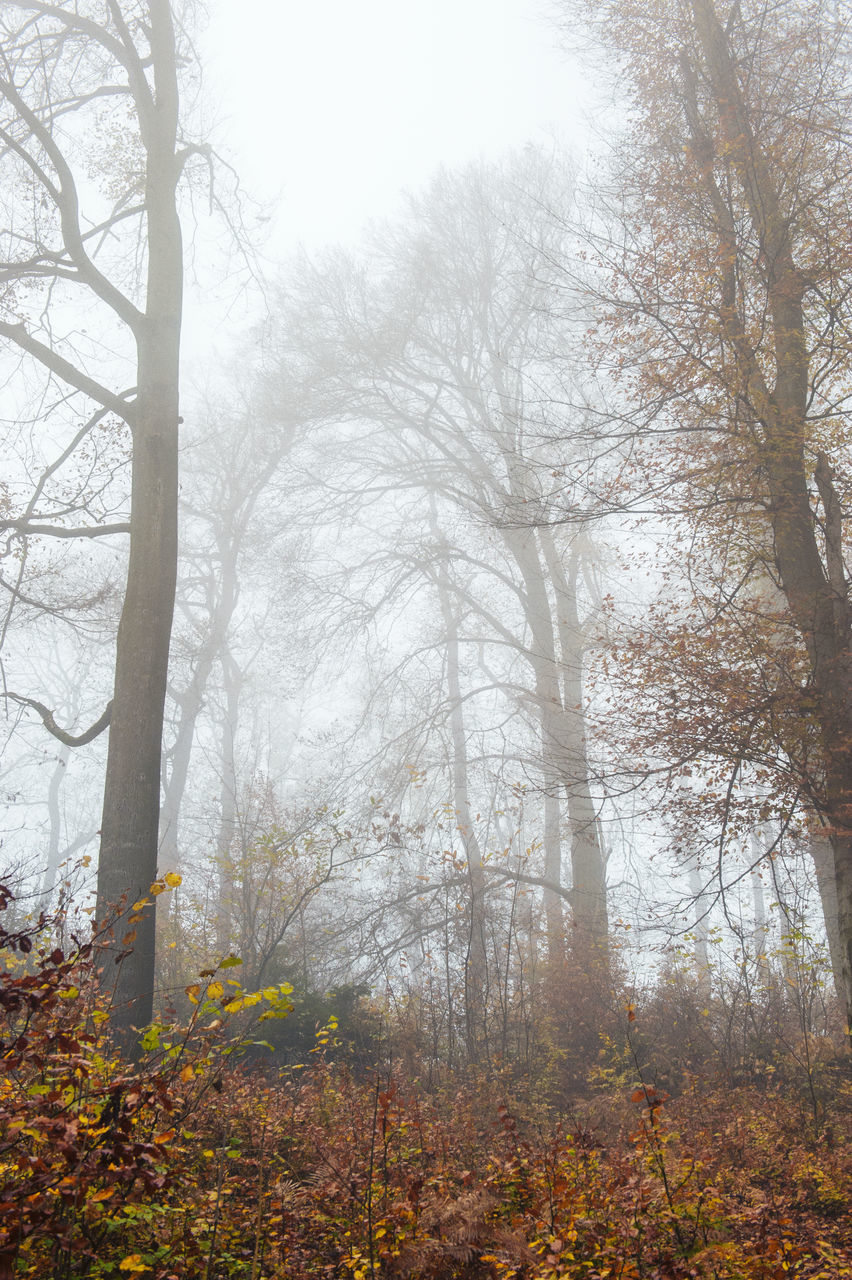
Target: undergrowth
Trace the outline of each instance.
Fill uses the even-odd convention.
[[[148,1028],[139,1060],[132,1068],[110,1054],[105,1035],[110,1017],[94,993],[92,944],[50,947],[43,923],[0,935],[7,964],[0,980],[4,1076],[0,1086],[0,1278],[150,1277],[154,1280],[296,1280],[300,1277],[533,1280],[681,1280],[841,1279],[852,1276],[848,1218],[852,1204],[852,1087],[844,1062],[826,1058],[826,1073],[805,1089],[789,1056],[740,1082],[679,1068],[671,1097],[644,1066],[641,1007],[627,1006],[624,1034],[617,1045],[603,1036],[594,1081],[584,1092],[559,1099],[506,1067],[444,1075],[440,1086],[425,1087],[426,1073],[385,1060],[370,1071],[333,1056],[333,1019],[303,1063],[241,1061],[227,1021],[262,1008],[268,1017],[286,1012],[280,988],[246,994],[222,971],[208,973],[188,991],[188,1015]]]

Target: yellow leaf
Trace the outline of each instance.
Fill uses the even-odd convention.
[[[92,1194],[89,1201],[95,1203],[104,1201],[109,1199],[113,1196],[114,1190],[113,1188],[104,1188]]]
[[[186,1083],[194,1079],[194,1072],[193,1067],[188,1065],[181,1072],[179,1077],[182,1082]]]
[[[156,882],[150,886],[150,892],[153,896],[157,896],[166,891],[166,886],[160,882]]]
[[[164,877],[165,884],[170,888],[177,888],[182,882],[182,877],[180,874],[173,872],[167,872]]]
[[[209,998],[214,999],[221,997],[224,993],[224,988],[223,983],[216,981],[210,983],[207,990],[207,994]]]
[[[176,1130],[173,1128],[162,1132],[154,1137],[153,1142],[158,1145],[166,1145],[174,1139]]]
[[[141,1254],[132,1254],[124,1258],[119,1264],[119,1270],[128,1272],[139,1273],[149,1270],[148,1266],[144,1263]]]
[[[186,989],[186,993],[189,999],[192,1003],[197,1005],[199,1003],[200,995],[200,987],[198,983],[190,985]]]

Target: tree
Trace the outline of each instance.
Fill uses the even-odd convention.
[[[170,0],[106,0],[105,6],[83,0],[8,0],[1,15],[3,47],[0,77],[0,153],[6,192],[23,197],[7,209],[0,274],[4,286],[0,334],[60,388],[55,400],[83,399],[128,426],[132,441],[129,561],[116,648],[98,874],[98,916],[103,922],[113,908],[145,897],[156,874],[162,725],[176,574],[178,467],[178,384],[183,275],[178,185],[189,158],[200,151],[180,138],[179,77],[188,57]],[[154,967],[154,904],[150,904],[124,942],[115,942],[117,1023],[140,1025],[151,1017]],[[89,338],[75,341],[67,315],[84,300],[94,313]],[[143,265],[137,283],[136,254]]]
[[[595,6],[594,19],[606,40],[615,45],[629,74],[634,109],[609,214],[621,229],[614,241],[594,236],[601,263],[616,285],[605,306],[606,324],[618,345],[617,371],[642,420],[667,436],[668,495],[680,490],[679,509],[714,530],[731,572],[725,594],[734,598],[767,577],[780,588],[798,643],[803,675],[790,708],[792,741],[811,743],[805,796],[827,825],[833,850],[844,997],[852,1025],[852,621],[844,556],[844,525],[847,488],[843,467],[848,394],[852,153],[848,141],[850,94],[846,53],[848,7],[816,1],[780,3],[661,0],[652,5],[627,0]]]
[[[351,482],[335,478],[336,490],[363,491],[365,503],[392,492],[412,508],[408,522],[419,520],[418,508],[435,499],[464,533],[454,537],[453,551],[432,544],[432,560],[454,559],[502,593],[518,616],[508,620],[485,593],[436,579],[449,652],[450,706],[473,697],[458,686],[457,646],[477,643],[458,631],[459,608],[525,672],[519,683],[504,679],[501,692],[535,720],[540,746],[535,761],[545,812],[543,881],[552,955],[563,949],[562,801],[568,801],[573,876],[572,905],[580,952],[608,954],[604,854],[590,782],[582,696],[583,634],[577,603],[582,558],[578,543],[566,551],[564,476],[588,469],[587,423],[571,381],[566,351],[577,328],[575,295],[565,290],[560,262],[568,241],[558,211],[569,191],[558,165],[530,150],[500,166],[474,166],[458,177],[440,174],[424,195],[410,198],[407,217],[372,234],[361,259],[337,253],[316,264],[304,261],[282,290],[281,311],[293,347],[287,358],[314,367],[314,381],[346,426]],[[478,879],[477,854],[466,837],[471,879]],[[417,555],[404,572],[408,581],[417,569]],[[502,681],[488,678],[485,692],[490,695]],[[418,571],[429,580],[428,552]]]

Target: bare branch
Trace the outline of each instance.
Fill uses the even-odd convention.
[[[112,700],[108,703],[103,713],[89,728],[79,735],[70,734],[57,725],[52,711],[36,700],[8,691],[5,696],[21,705],[30,707],[38,713],[44,725],[52,735],[66,746],[84,746],[96,738],[109,726],[112,709]]]

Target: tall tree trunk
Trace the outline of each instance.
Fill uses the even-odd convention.
[[[235,745],[238,728],[242,679],[240,671],[226,646],[222,653],[222,664],[225,705],[221,727],[220,748],[220,815],[216,846],[216,856],[218,865],[216,911],[216,946],[219,955],[225,955],[234,945],[232,932],[234,885],[233,866],[235,839],[237,832],[237,777]],[[241,938],[238,943],[243,948],[247,946],[249,939]],[[250,958],[246,954],[243,958],[247,963]]]
[[[699,987],[705,997],[709,997],[711,986],[711,969],[709,953],[709,930],[707,916],[706,898],[700,863],[697,857],[690,856],[688,866],[690,894],[692,902],[693,920],[693,944],[696,973]]]
[[[563,766],[561,737],[563,706],[557,662],[553,619],[543,569],[532,529],[509,528],[502,530],[504,539],[521,573],[524,589],[523,598],[525,617],[530,637],[527,657],[532,668],[541,742],[541,768],[544,797],[544,827],[543,832],[545,880],[544,901],[548,951],[551,962],[561,963],[564,958],[564,923],[562,894],[561,797],[566,779]]]
[[[41,894],[45,900],[52,894],[61,857],[61,816],[59,799],[61,788],[67,772],[67,766],[70,759],[70,747],[63,743],[56,758],[48,789],[48,799],[47,803],[49,823],[48,850],[47,864],[42,881]]]
[[[556,599],[557,630],[559,635],[563,714],[561,728],[563,770],[571,833],[572,885],[572,914],[581,945],[588,948],[606,969],[609,963],[609,947],[605,860],[596,805],[591,792],[583,687],[585,639],[579,616],[577,599],[580,550],[577,537],[572,541],[567,574],[550,529],[540,529],[539,533]]]
[[[150,1022],[153,1006],[155,960],[155,898],[132,927],[127,920],[133,900],[146,897],[156,876],[160,795],[161,747],[177,561],[179,362],[183,277],[181,229],[176,206],[176,188],[182,163],[176,153],[178,101],[174,29],[168,0],[149,0],[154,81],[153,99],[139,119],[147,154],[145,190],[148,256],[146,309],[137,334],[138,386],[132,429],[133,439],[130,554],[124,602],[117,637],[115,679],[105,786],[98,879],[97,916],[102,923],[120,908],[113,926],[112,964],[106,965],[102,982],[114,992],[113,1027],[127,1038],[130,1029]]]
[[[438,545],[435,580],[446,640],[446,675],[452,750],[452,785],[456,825],[462,841],[470,885],[468,946],[465,961],[465,1017],[468,1054],[473,1061],[488,1039],[487,1012],[488,971],[485,908],[485,878],[480,847],[470,809],[467,747],[460,675],[458,606],[453,603],[448,568],[449,548],[439,529],[434,499],[430,499],[430,530]]]
[[[837,994],[842,995],[843,969],[843,951],[839,932],[837,886],[835,875],[833,846],[831,842],[822,831],[813,831],[810,838],[810,850],[813,860],[818,889],[822,908],[825,931],[834,984]]]

